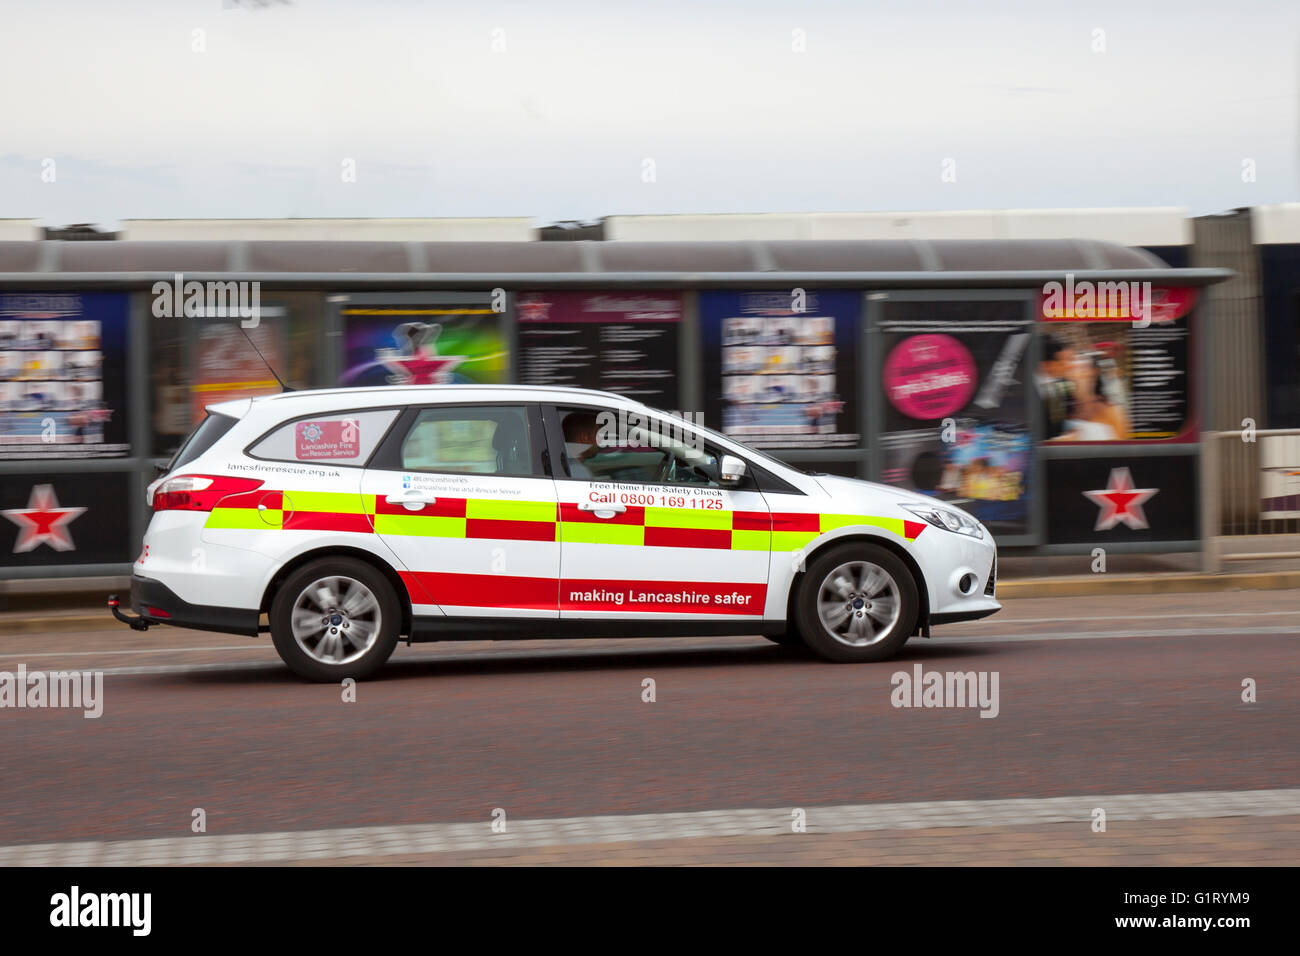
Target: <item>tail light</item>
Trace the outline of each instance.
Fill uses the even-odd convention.
[[[250,492],[260,487],[264,482],[258,479],[223,476],[195,475],[184,475],[165,480],[155,491],[153,497],[153,507],[155,512],[166,510],[179,510],[209,512],[223,499],[229,496]]]

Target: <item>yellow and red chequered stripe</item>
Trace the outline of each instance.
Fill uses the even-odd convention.
[[[557,512],[556,503],[501,499],[474,499],[439,497],[416,512],[410,511],[400,504],[390,504],[381,497],[369,496],[365,506],[373,509],[374,529],[377,534],[453,538],[555,541]]]
[[[571,542],[661,547],[714,548],[722,550],[749,550],[774,551],[797,550],[823,534],[841,527],[863,525],[880,527],[912,541],[926,528],[923,522],[863,515],[704,510],[646,507],[630,507],[624,512],[605,518],[580,509],[577,504],[562,503],[560,507],[560,540]]]
[[[605,518],[570,503],[439,497],[416,512],[386,501],[382,496],[329,492],[256,492],[226,497],[211,513],[205,526],[212,529],[333,531],[438,538],[555,541],[629,546],[771,551],[796,551],[824,534],[842,527],[867,525],[881,528],[912,542],[926,527],[923,522],[867,515],[708,510],[633,506]]]
[[[210,514],[204,527],[213,529],[262,530],[269,529],[348,532],[369,534],[373,532],[370,520],[363,508],[368,497],[373,508],[374,497],[342,492],[259,491],[224,497]]]

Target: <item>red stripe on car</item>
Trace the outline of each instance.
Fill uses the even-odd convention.
[[[284,513],[282,526],[283,530],[328,531],[370,534],[373,530],[369,517],[363,514],[327,512],[292,511]]]
[[[771,516],[768,512],[734,511],[732,519],[733,530],[756,531],[770,531],[772,526]]]
[[[260,504],[269,509],[282,509],[283,491],[270,491],[256,490],[254,491],[234,494],[223,497],[217,503],[217,507],[224,508],[257,508]]]
[[[556,526],[554,522],[546,521],[530,521],[468,518],[466,524],[466,537],[519,540],[550,541],[556,540]]]
[[[607,518],[598,517],[594,512],[581,510],[577,503],[561,502],[560,507],[560,520],[566,522],[615,524],[624,525],[643,525],[645,521],[645,508],[640,506],[628,506],[624,512],[617,512]]]
[[[820,515],[816,513],[772,513],[772,531],[805,532],[820,532]]]
[[[731,530],[646,527],[643,543],[647,546],[684,548],[708,548],[729,550],[731,546]]]
[[[416,603],[421,603],[414,595],[424,593],[430,602],[441,605],[472,607],[556,610],[558,598],[558,580],[553,578],[514,576],[506,575],[416,571],[400,573]]]
[[[593,579],[565,579],[560,582],[560,611],[625,611],[733,615],[759,615],[763,613],[766,594],[766,584],[668,581],[616,581]]]
[[[467,498],[437,497],[435,501],[426,504],[418,510],[410,510],[400,503],[390,503],[385,500],[386,494],[376,494],[376,513],[394,515],[414,515],[440,517],[466,517]]]

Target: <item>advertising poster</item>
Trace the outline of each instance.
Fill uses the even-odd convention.
[[[699,296],[704,359],[706,424],[757,448],[858,448],[862,442],[855,364],[862,296],[857,292],[800,290],[798,296],[788,291],[702,291]]]
[[[1196,428],[1189,398],[1189,324],[1197,290],[1181,288],[1153,289],[1149,321],[1144,321],[1134,303],[1142,301],[1140,287],[1130,293],[1127,283],[1099,283],[1089,298],[1071,285],[1060,294],[1044,293],[1040,305],[1041,358],[1034,377],[1043,412],[1044,440],[1057,442],[1194,441]],[[1123,287],[1124,298],[1099,287],[1108,285]]]
[[[0,294],[0,459],[117,457],[127,455],[125,396],[128,297],[120,293],[10,293]]]
[[[1300,519],[1300,434],[1282,434],[1258,438],[1260,469],[1260,518],[1264,521],[1282,521]]]
[[[205,406],[224,401],[278,393],[281,389],[268,367],[279,370],[286,368],[281,349],[281,330],[278,322],[263,320],[255,327],[242,330],[238,325],[208,321],[199,325],[197,348],[197,377],[192,393],[191,418],[194,425],[203,419]]]
[[[676,292],[583,292],[557,291],[521,293],[517,300],[521,383],[532,385],[570,386],[619,392],[656,408],[675,411],[678,407],[678,348],[683,296]]]
[[[1144,542],[1197,541],[1199,534],[1196,456],[1050,460],[1047,465],[1048,505],[1048,542],[1054,544],[1097,544],[1103,547],[1110,542]]]
[[[484,298],[483,304],[440,304],[433,294],[427,303],[408,305],[367,305],[355,303],[342,308],[344,327],[344,360],[339,385],[350,386],[447,384],[493,384],[505,382],[508,370],[508,349],[499,316]]]
[[[888,301],[881,304],[883,427],[881,437],[882,481],[948,501],[971,513],[995,534],[1029,534],[1034,446],[1028,415],[1026,355],[1033,328],[1023,301]]]
[[[118,563],[129,563],[136,555],[129,542],[130,532],[122,504],[131,496],[131,474],[123,472],[101,473],[55,474],[46,471],[0,476],[0,552],[0,567]]]

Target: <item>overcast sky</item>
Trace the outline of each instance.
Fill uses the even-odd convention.
[[[231,0],[0,0],[4,16],[0,65],[0,218],[36,216],[50,225],[152,217],[527,216],[542,222],[635,213],[896,210],[1151,205],[1186,205],[1195,213],[1299,199],[1300,4],[1291,0],[1091,0],[843,2],[832,0],[657,0],[653,2],[302,0],[247,10]],[[1247,160],[1256,181],[1242,181]]]

